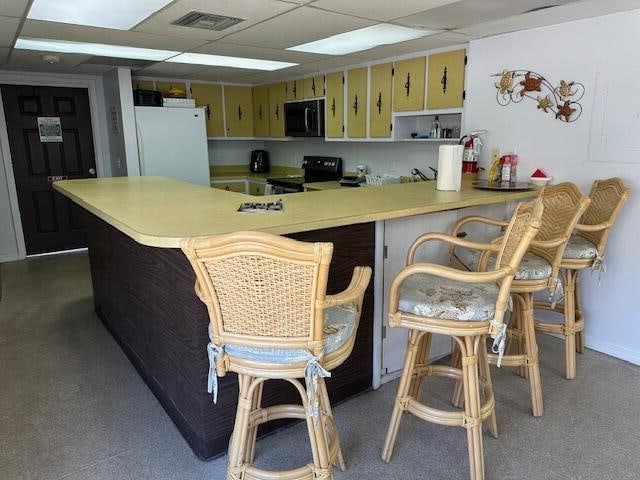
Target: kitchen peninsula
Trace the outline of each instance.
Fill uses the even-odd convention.
[[[194,293],[194,273],[179,248],[182,237],[215,235],[244,230],[259,230],[307,241],[330,241],[335,244],[329,281],[328,294],[345,289],[355,265],[376,266],[381,249],[376,248],[376,222],[529,198],[537,194],[532,191],[509,193],[477,190],[465,185],[461,192],[436,192],[434,182],[426,182],[334,190],[261,197],[261,201],[283,200],[283,212],[249,214],[236,211],[241,203],[257,199],[248,195],[194,185],[159,177],[118,177],[54,182],[54,188],[86,210],[89,253],[96,311],[198,456],[208,458],[224,452],[233,426],[237,397],[235,375],[221,378],[218,404],[214,405],[206,391],[208,364],[206,352],[208,315],[206,309]],[[374,361],[374,336],[380,336],[380,323],[374,328],[374,308],[381,319],[381,299],[374,299],[373,281],[365,297],[361,321],[353,354],[327,382],[332,401],[342,400],[371,386]],[[281,387],[269,389],[267,384],[263,398],[265,405],[290,401],[293,395]],[[379,270],[375,283],[381,286]]]

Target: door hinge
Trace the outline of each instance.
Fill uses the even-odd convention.
[[[382,326],[382,338],[385,339],[386,337],[386,332],[387,328],[386,326]]]
[[[385,245],[383,247],[383,259],[387,259],[388,257],[388,247],[389,246]]]

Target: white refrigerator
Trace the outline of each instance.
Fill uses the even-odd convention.
[[[210,187],[209,162],[204,108],[156,107],[146,107],[136,106],[135,111],[140,171],[140,175],[149,176],[162,176]]]

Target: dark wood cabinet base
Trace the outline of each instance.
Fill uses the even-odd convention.
[[[235,375],[230,374],[220,379],[218,402],[215,406],[206,391],[208,366],[206,351],[208,315],[205,307],[195,295],[193,289],[195,278],[190,265],[180,250],[150,247],[139,244],[97,217],[87,213],[89,253],[96,312],[176,425],[197,456],[203,460],[225,453],[232,430],[237,402],[237,381]],[[305,241],[330,241],[334,243],[334,252],[327,293],[336,293],[347,287],[354,265],[368,265],[374,268],[374,223],[368,223],[288,235],[293,238]],[[370,388],[372,376],[373,321],[373,281],[364,299],[363,312],[353,353],[346,363],[335,369],[327,383],[332,402],[337,402]],[[266,383],[263,399],[264,405],[292,402],[297,397],[286,382],[272,381]],[[263,433],[283,423],[264,425]]]

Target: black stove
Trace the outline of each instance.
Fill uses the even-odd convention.
[[[338,181],[342,176],[342,162],[341,158],[336,157],[304,156],[301,168],[305,171],[303,176],[294,176],[271,178],[267,178],[267,184],[271,185],[273,194],[302,192],[304,183],[331,181]]]

